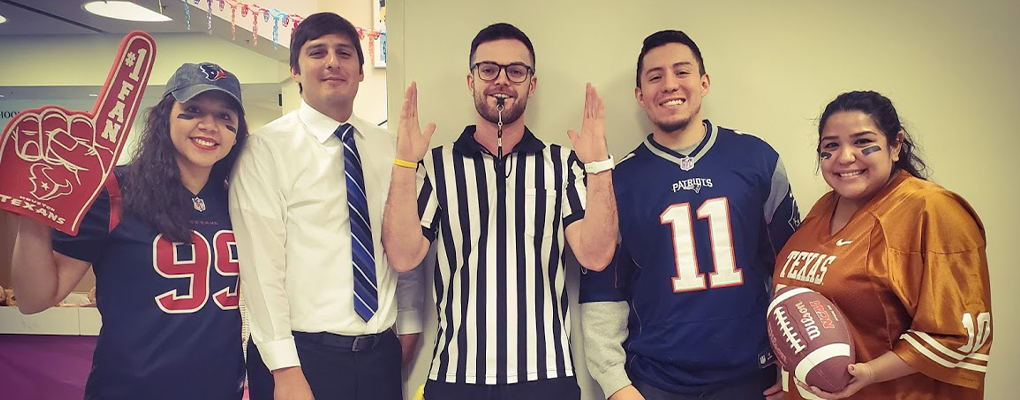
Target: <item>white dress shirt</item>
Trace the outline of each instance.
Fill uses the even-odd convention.
[[[422,332],[421,309],[424,287],[420,268],[405,274],[397,274],[388,264],[381,242],[382,220],[395,152],[395,136],[353,116],[347,122],[354,125],[356,146],[361,157],[374,245],[378,294],[378,310],[367,323],[354,311],[352,245],[346,189],[343,143],[333,133],[340,124],[302,101],[301,107],[272,122],[250,135],[246,146],[241,152],[230,186],[230,212],[240,260],[241,289],[250,317],[251,336],[270,370],[300,365],[291,331],[326,332],[344,335],[376,334],[395,326],[399,334]]]

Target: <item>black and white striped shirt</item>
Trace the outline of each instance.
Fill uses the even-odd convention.
[[[428,379],[452,383],[505,384],[570,376],[574,375],[568,339],[570,324],[563,255],[566,226],[584,216],[585,192],[583,167],[572,151],[555,144],[545,145],[526,128],[522,140],[505,159],[505,165],[498,165],[496,157],[474,140],[475,126],[468,126],[452,146],[439,146],[427,154],[419,171],[418,205],[424,234],[438,245],[434,290],[439,321],[437,339]]]

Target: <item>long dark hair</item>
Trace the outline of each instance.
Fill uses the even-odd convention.
[[[903,135],[899,160],[893,164],[893,175],[901,168],[915,177],[926,180],[928,173],[928,167],[918,154],[919,150],[911,137],[903,126],[890,99],[874,91],[854,91],[841,94],[828,104],[820,118],[818,129],[820,139],[827,120],[835,113],[842,112],[859,111],[869,116],[880,129],[886,138],[890,146],[897,140],[897,134],[902,131]]]
[[[124,211],[149,224],[169,239],[176,242],[191,242],[191,231],[188,214],[192,207],[191,200],[192,196],[182,184],[176,157],[177,153],[170,136],[170,124],[171,112],[176,100],[172,95],[167,95],[159,103],[148,110],[145,122],[133,160],[129,164],[120,183]],[[225,183],[248,136],[248,128],[241,107],[232,103],[238,114],[238,127],[235,144],[227,156],[215,163],[210,174],[209,181]]]

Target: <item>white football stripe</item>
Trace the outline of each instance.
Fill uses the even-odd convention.
[[[796,295],[805,293],[812,292],[812,290],[805,288],[801,288],[797,287],[785,292],[773,299],[768,308],[768,313],[770,314],[775,306],[789,298]]]
[[[952,363],[940,357],[932,352],[911,335],[904,334],[900,337],[905,340],[914,347],[917,351],[946,368],[961,368],[971,370],[978,372],[985,373],[987,368],[983,366],[965,362]]]
[[[988,355],[972,352],[966,355],[957,352],[947,348],[928,334],[927,333],[911,329],[906,333],[900,336],[902,337],[912,333],[922,340],[949,357],[957,361],[961,361],[965,358],[971,358],[973,359],[987,362],[989,360]]]
[[[850,345],[845,343],[833,343],[818,348],[811,352],[801,361],[796,366],[795,375],[801,382],[807,382],[806,376],[813,367],[830,358],[841,356],[850,357]]]

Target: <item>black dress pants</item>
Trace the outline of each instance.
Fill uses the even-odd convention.
[[[396,336],[390,329],[380,334],[354,337],[321,332],[315,333],[294,332],[294,338],[302,370],[316,400],[402,400],[401,357],[401,348]],[[247,365],[250,400],[274,400],[274,377],[263,362],[260,354],[253,341],[249,341]]]

